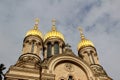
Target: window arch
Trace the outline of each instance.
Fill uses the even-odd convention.
[[[26,40],[25,43],[29,43],[29,40]]]
[[[73,76],[69,75],[68,78],[68,80],[74,80]]]
[[[59,44],[60,43],[56,42],[54,44],[54,54],[58,54],[59,52]]]
[[[62,77],[59,78],[59,80],[66,80],[66,78],[62,76]]]
[[[36,40],[32,40],[31,43],[31,53],[35,52],[34,51],[34,47],[35,47]]]
[[[52,45],[49,41],[47,44],[47,57],[50,57],[52,52]]]

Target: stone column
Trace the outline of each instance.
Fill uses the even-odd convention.
[[[62,44],[59,44],[59,52],[61,55],[63,51],[62,48]]]
[[[47,58],[47,46],[45,46],[44,57],[44,59]]]
[[[52,42],[52,48],[51,55],[54,55],[54,42]]]

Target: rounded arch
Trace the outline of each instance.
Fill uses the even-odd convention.
[[[49,71],[53,73],[54,75],[54,70],[57,65],[59,65],[59,63],[69,62],[73,63],[81,68],[86,74],[89,80],[90,79],[91,80],[91,78],[94,80],[94,76],[92,71],[90,67],[82,60],[76,57],[70,56],[57,56],[59,57],[55,57],[55,58],[50,60],[48,63],[48,67]]]

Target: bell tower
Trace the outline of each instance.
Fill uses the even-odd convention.
[[[36,19],[35,22],[34,28],[30,30],[26,33],[26,37],[24,38],[23,45],[23,51],[22,49],[23,52],[21,53],[25,54],[28,53],[32,53],[37,55],[40,56],[40,55],[43,50],[43,45],[42,34],[38,29],[38,27],[39,19]]]
[[[95,75],[95,80],[111,80],[111,79],[107,74],[103,68],[99,63],[97,52],[95,47],[94,46],[94,45],[90,40],[86,39],[81,28],[79,28],[81,39],[81,40],[78,45],[78,53],[79,57],[83,59],[91,68],[93,71],[94,77]]]
[[[25,37],[23,41],[23,45],[22,54],[19,58],[16,64],[12,66],[11,66],[6,74],[6,80],[40,80],[40,76],[41,76],[40,74],[41,68],[40,64],[41,66],[41,60],[40,55],[42,51],[43,53],[43,43],[42,34],[38,28],[39,19],[36,19],[35,22],[34,28],[30,30],[27,32]]]
[[[94,45],[90,40],[86,39],[81,28],[79,28],[81,39],[81,40],[78,45],[78,55],[84,59],[82,60],[85,60],[89,65],[94,64],[99,64],[97,53],[96,49],[95,49]]]
[[[65,45],[64,41],[64,37],[63,34],[62,34],[58,31],[57,31],[55,23],[56,23],[56,21],[54,18],[52,21],[52,30],[47,33],[46,34],[44,38],[44,58],[48,58],[54,55],[61,54],[63,53],[63,49]]]

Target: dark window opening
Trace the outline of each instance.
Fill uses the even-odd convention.
[[[59,43],[57,42],[55,42],[54,47],[54,54],[59,54]]]
[[[39,47],[41,44],[39,41],[38,43]]]
[[[48,43],[47,46],[47,57],[51,57],[52,50],[52,46],[51,43]]]
[[[73,77],[74,76],[69,76],[68,80],[74,80]]]
[[[30,40],[26,40],[25,43],[28,43],[29,41]]]

